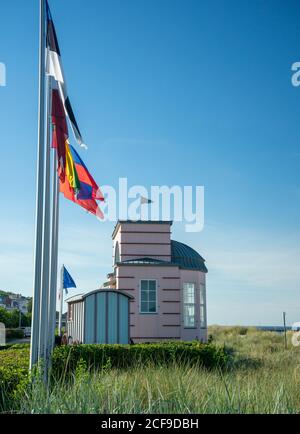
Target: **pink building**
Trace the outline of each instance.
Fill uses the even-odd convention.
[[[172,222],[164,221],[119,221],[116,226],[112,235],[114,255],[114,271],[109,275],[104,287],[119,290],[131,295],[130,304],[130,337],[135,343],[175,339],[189,341],[197,339],[205,342],[207,338],[206,303],[206,276],[207,270],[204,259],[192,248],[184,244],[170,239]]]

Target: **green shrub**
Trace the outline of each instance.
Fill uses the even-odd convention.
[[[6,329],[6,339],[23,339],[24,337],[24,331],[19,329]]]
[[[5,324],[6,328],[10,328],[12,329],[17,328],[20,322],[20,314],[19,310],[15,309],[9,312],[6,308],[0,307],[0,322]],[[25,314],[21,313],[21,322],[22,326],[29,327],[31,324],[31,313],[29,313]]]
[[[30,348],[30,344],[28,343],[23,343],[19,344],[14,344],[6,345],[7,349],[9,348],[10,349],[18,350],[27,349],[29,352]]]
[[[0,410],[3,411],[7,409],[11,405],[12,401],[16,398],[18,393],[28,381],[29,377],[28,373],[29,363],[29,348],[11,348],[0,352]]]
[[[242,327],[242,326],[238,328],[238,334],[241,336],[247,335],[248,331],[248,328],[246,327]]]
[[[128,368],[137,366],[158,365],[164,365],[175,362],[185,364],[198,365],[207,368],[223,367],[228,363],[229,356],[224,348],[218,348],[211,344],[203,344],[196,342],[191,343],[177,342],[168,342],[168,343],[125,345],[106,345],[108,344],[65,346],[57,347],[54,351],[52,364],[54,376],[57,378],[62,375],[76,372],[78,363],[85,362],[88,368],[97,370],[105,368],[108,366],[112,368]]]
[[[59,379],[63,380],[70,377],[77,378],[85,377],[89,370],[108,371],[114,368],[124,369],[133,367],[162,366],[167,366],[172,363],[185,365],[202,366],[209,368],[225,366],[229,357],[225,350],[209,344],[202,344],[198,342],[187,343],[181,342],[166,342],[166,343],[127,345],[84,345],[56,347],[53,354],[52,365],[52,379],[54,385]],[[12,345],[7,349],[0,352],[0,412],[12,408],[17,407],[30,380],[29,371],[29,344]]]

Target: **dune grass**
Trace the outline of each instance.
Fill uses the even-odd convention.
[[[227,328],[214,326],[209,329],[215,344],[232,348],[233,355],[231,363],[226,370],[207,370],[185,364],[180,365],[139,367],[125,370],[105,368],[97,372],[88,372],[84,364],[79,365],[70,382],[55,381],[51,388],[44,387],[43,383],[37,380],[32,387],[22,391],[22,396],[12,411],[24,413],[159,413],[269,413],[300,413],[300,348],[291,346],[291,333],[288,337],[289,346],[287,350],[284,349],[283,335],[236,327]]]

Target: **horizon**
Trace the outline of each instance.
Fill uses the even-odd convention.
[[[287,326],[300,320],[300,241],[299,218],[300,211],[299,146],[300,88],[292,85],[292,65],[300,59],[300,29],[297,18],[300,7],[296,0],[242,3],[237,0],[225,1],[170,0],[149,2],[89,0],[89,7],[81,0],[49,0],[60,46],[69,93],[78,122],[89,149],[85,151],[79,148],[71,136],[71,142],[99,184],[117,188],[119,179],[126,177],[130,186],[143,186],[149,191],[151,186],[204,186],[204,229],[197,233],[186,233],[184,222],[173,222],[172,238],[191,246],[205,258],[207,267],[207,308],[209,325],[281,325],[283,311],[287,311]],[[38,2],[17,0],[2,6],[0,50],[0,64],[5,66],[5,87],[0,83],[0,102],[2,157],[1,181],[4,186],[0,230],[0,289],[32,297],[37,133],[38,69]],[[65,263],[78,288],[68,293],[89,292],[102,284],[112,269],[112,247],[111,236],[115,222],[101,222],[61,196],[59,264]]]
[[[265,325],[246,324],[240,325],[242,324],[228,324],[212,323],[207,325],[209,326],[207,327],[215,327],[213,326],[222,327],[233,327],[262,328],[284,328],[283,324],[277,324],[269,325],[271,324]],[[9,295],[20,295],[20,296],[25,298],[32,299],[32,297],[30,296],[23,296],[22,294],[18,294],[11,292],[0,290],[0,292],[4,292]],[[67,300],[72,298],[77,295],[81,295],[79,293],[71,296],[65,297],[64,301],[67,303]],[[286,325],[286,329],[291,329],[293,325]],[[67,315],[67,310],[63,311],[63,315]],[[59,314],[59,310],[57,308],[56,310],[56,314]]]

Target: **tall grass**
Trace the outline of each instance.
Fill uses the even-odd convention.
[[[270,377],[270,372],[265,370],[247,372],[243,371],[222,373],[218,372],[209,372],[186,366],[173,366],[172,369],[160,368],[148,368],[147,372],[141,368],[123,372],[114,370],[102,373],[94,373],[75,378],[73,383],[68,385],[57,383],[48,391],[40,382],[36,384],[25,400],[21,401],[20,412],[29,413],[187,413],[295,413],[299,411],[300,395],[299,381],[294,382],[292,377],[288,382],[285,375],[279,373]]]
[[[69,382],[57,381],[50,388],[46,388],[41,381],[35,382],[32,387],[24,392],[15,410],[22,413],[191,413],[300,413],[300,349],[290,346],[285,351],[282,335],[249,329],[212,327],[209,332],[217,344],[232,347],[234,351],[233,363],[226,371],[201,369],[186,364],[145,368],[141,366],[126,370],[118,370],[107,367],[101,371],[89,373],[84,364],[80,365]]]

